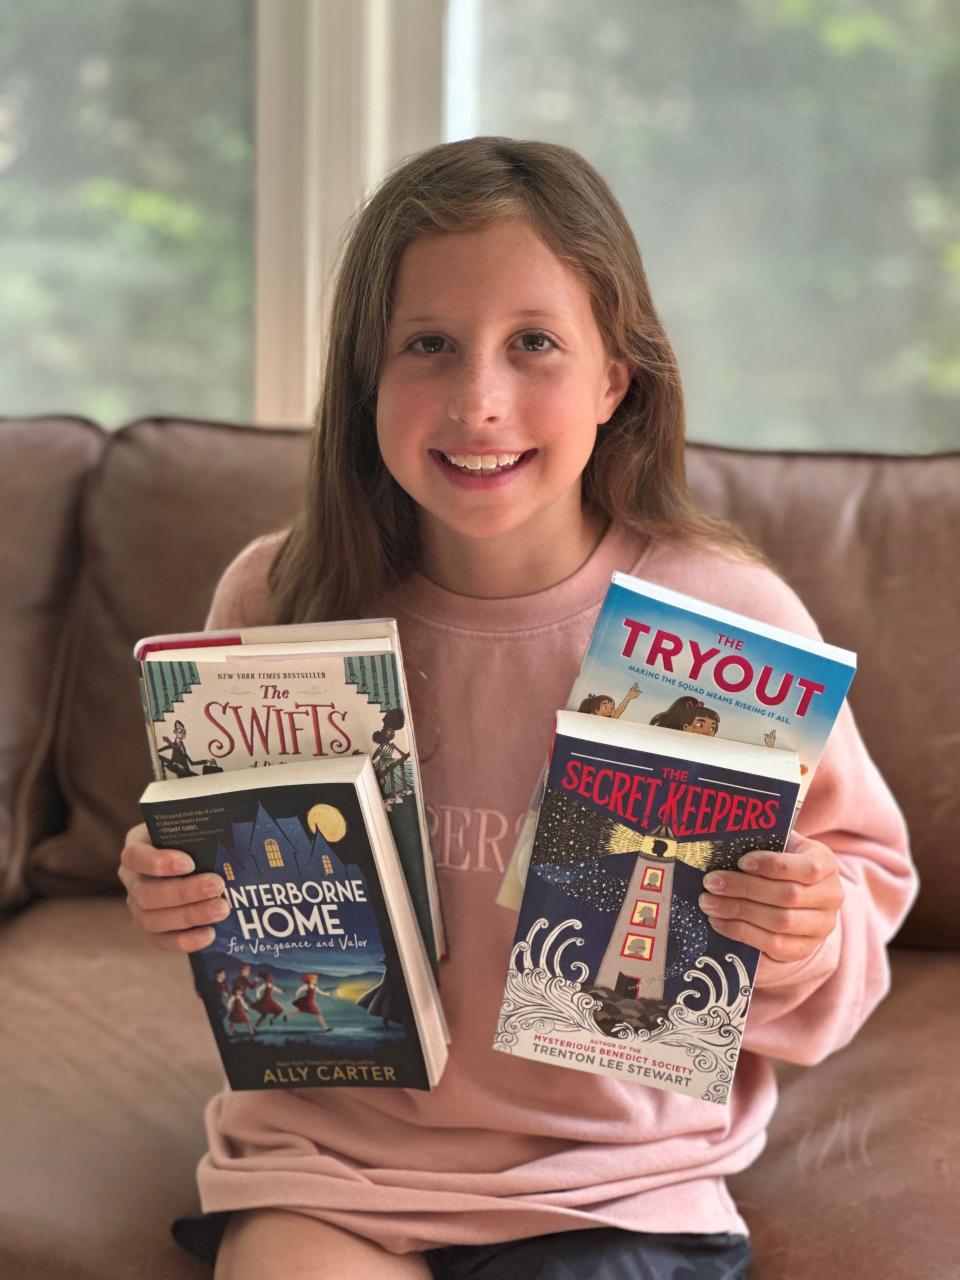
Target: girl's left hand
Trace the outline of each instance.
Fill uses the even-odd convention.
[[[704,879],[705,892],[698,901],[716,932],[754,946],[772,960],[783,963],[802,960],[811,955],[834,928],[844,895],[837,860],[831,849],[817,841],[794,834],[785,852],[756,850],[743,856],[738,863],[741,870],[709,872]]]

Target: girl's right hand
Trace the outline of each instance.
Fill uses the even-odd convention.
[[[193,875],[194,863],[191,857],[182,851],[156,848],[152,845],[146,825],[140,824],[128,831],[117,875],[127,891],[127,904],[136,923],[146,931],[149,941],[160,950],[190,953],[208,946],[214,941],[215,932],[211,925],[229,915],[229,907],[221,896],[225,890],[224,880],[216,874]]]

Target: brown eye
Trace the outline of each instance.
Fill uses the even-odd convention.
[[[548,343],[551,348],[556,348],[556,345],[550,337],[544,333],[539,331],[522,334],[522,341],[532,340],[540,342]],[[550,348],[538,345],[531,349],[531,353],[544,352]]]
[[[410,343],[408,349],[413,350],[418,343],[438,343],[442,346],[444,339],[438,335],[427,335],[416,339]],[[423,352],[422,350],[416,354],[435,354],[437,350],[430,350]]]

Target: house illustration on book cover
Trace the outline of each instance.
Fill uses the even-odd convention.
[[[370,953],[382,956],[382,942],[361,870],[355,865],[344,862],[330,846],[346,835],[346,824],[339,810],[328,804],[313,804],[305,817],[309,832],[298,817],[282,817],[275,820],[259,801],[254,822],[232,822],[232,850],[218,843],[214,868],[223,878],[235,909],[244,885],[280,885],[280,893],[273,894],[275,907],[268,905],[259,917],[274,936],[282,936],[291,918],[289,896],[291,887],[298,893],[301,885],[325,886],[324,900],[335,903],[339,924],[344,932],[366,938]],[[308,890],[304,895],[303,912],[308,915],[320,896]],[[359,894],[355,886],[364,886]]]

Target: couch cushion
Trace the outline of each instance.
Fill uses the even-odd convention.
[[[960,691],[957,686],[956,646],[960,628],[960,593],[957,589],[956,564],[960,540],[960,453],[930,457],[889,457],[768,453],[699,447],[689,450],[688,467],[691,488],[704,510],[732,519],[759,546],[806,603],[827,639],[860,655],[849,699],[868,747],[906,815],[924,891],[898,937],[902,943],[930,947],[960,947],[960,878],[954,872],[954,846],[960,817]]]
[[[960,1051],[960,1021],[956,1016],[960,955],[893,948],[893,990],[851,1045],[810,1070],[791,1068],[781,1074],[781,1098],[765,1152],[751,1168],[729,1181],[730,1189],[752,1231],[757,1265],[750,1280],[784,1280],[842,1275],[847,1280],[947,1280],[960,1274],[960,1218],[956,1211],[955,1171],[960,1160],[960,1093],[956,1085],[956,1058]]]
[[[94,423],[77,418],[0,419],[0,504],[5,532],[0,544],[0,581],[3,585],[3,626],[0,630],[0,854],[0,911],[27,897],[24,875],[25,854],[34,841],[61,825],[63,815],[49,757],[64,654],[65,623],[71,607],[79,559],[79,515],[85,482],[103,448],[105,435]]]
[[[211,1272],[181,1252],[169,1235],[170,1221],[181,1213],[198,1211],[194,1166],[204,1148],[202,1111],[205,1100],[221,1087],[222,1072],[209,1025],[194,990],[187,958],[157,953],[134,926],[122,899],[102,896],[32,903],[0,930],[0,970],[4,975],[4,1015],[0,1023],[0,1058],[5,1068],[0,1114],[5,1175],[0,1203],[0,1274],[7,1280],[73,1280],[85,1276],[101,1280],[198,1280]]]
[[[30,884],[43,893],[117,889],[116,868],[124,831],[140,820],[137,801],[151,775],[132,650],[135,640],[146,634],[202,627],[217,578],[232,558],[253,537],[288,524],[301,503],[309,437],[305,431],[152,419],[128,425],[111,438],[91,487],[84,522],[84,562],[78,609],[57,736],[57,769],[71,810],[67,832],[42,842],[30,857]]]

